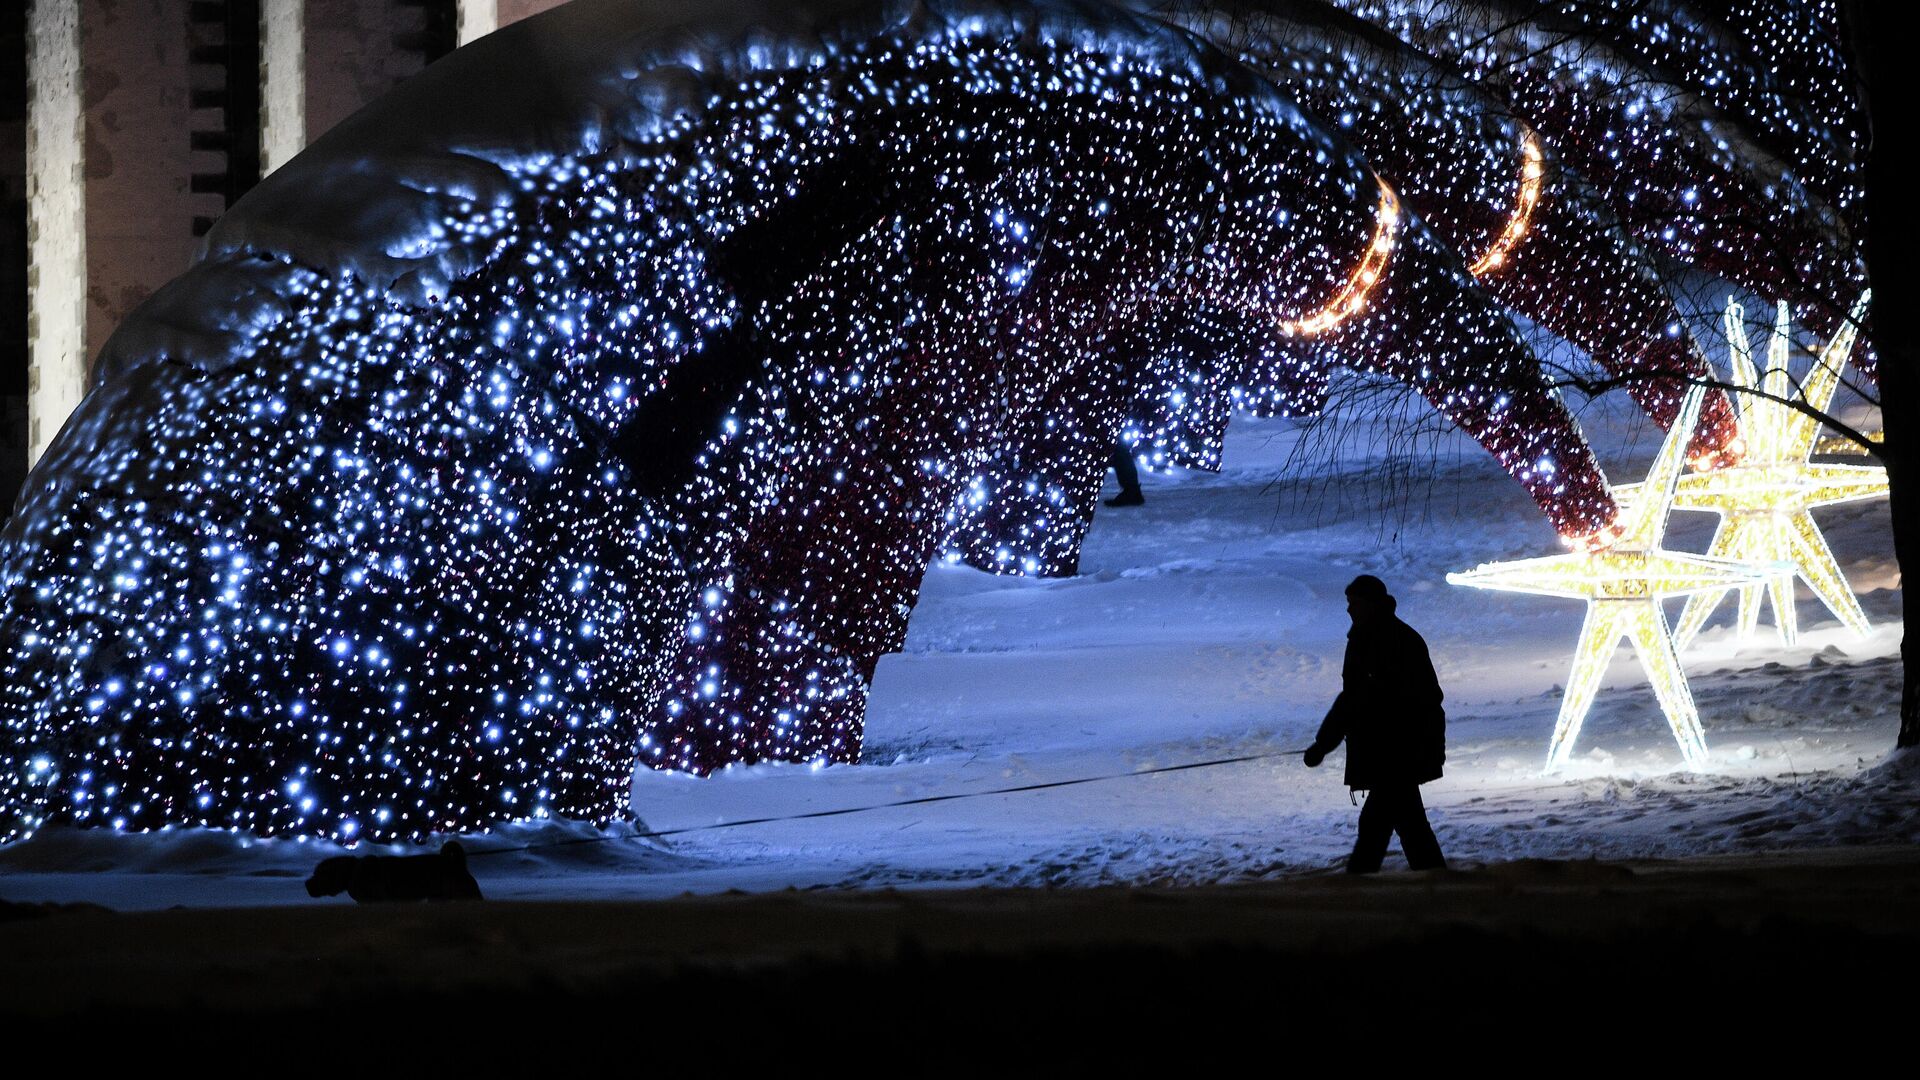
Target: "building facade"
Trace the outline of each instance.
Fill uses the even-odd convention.
[[[557,5],[562,0],[30,0],[0,24],[0,72],[9,82],[0,107],[0,204],[4,209],[0,320],[8,362],[0,495],[9,509],[25,471],[51,442],[86,390],[89,366],[119,322],[156,289],[185,270],[212,223],[260,179],[335,124],[459,45]]]

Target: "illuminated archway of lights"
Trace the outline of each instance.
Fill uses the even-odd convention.
[[[1597,465],[1509,319],[1464,276],[1452,248],[1396,213],[1390,191],[1315,118],[1191,37],[1110,9],[1079,5],[873,4],[841,21],[757,27],[741,46],[664,30],[675,53],[628,26],[644,5],[576,2],[463,49],[352,121],[379,155],[332,137],[273,174],[215,227],[205,260],[127,322],[99,364],[99,384],[39,467],[5,540],[0,804],[16,837],[49,817],[136,830],[177,823],[382,839],[552,815],[603,821],[624,813],[633,763],[703,773],[732,762],[854,760],[873,664],[899,646],[927,562],[944,550],[999,571],[1051,572],[1076,549],[1110,444],[1145,387],[1157,387],[1167,431],[1213,447],[1234,394],[1278,412],[1311,410],[1335,361],[1404,377],[1489,448],[1564,529],[1592,532],[1615,514]],[[487,98],[501,73],[540,55],[567,57],[542,102]],[[1288,337],[1273,313],[1311,310],[1333,293],[1343,306],[1321,334]],[[579,123],[537,111],[573,100]]]
[[[703,773],[733,762],[854,760],[873,664],[900,645],[927,561],[940,556],[1002,573],[1071,573],[1116,437],[1153,462],[1215,468],[1229,415],[1314,413],[1342,365],[1400,379],[1489,451],[1567,538],[1601,544],[1618,530],[1606,482],[1513,315],[1560,335],[1610,370],[1699,371],[1660,273],[1675,264],[1755,285],[1789,279],[1810,311],[1856,289],[1845,80],[1800,21],[1787,23],[1769,66],[1695,40],[1721,18],[1684,5],[1597,4],[1605,63],[1589,63],[1558,16],[1536,13],[1463,56],[1468,4],[1410,23],[1401,3],[1287,4],[1133,6],[1051,0],[836,0],[780,5],[714,0],[693,19],[634,0],[577,0],[461,48],[276,171],[214,227],[202,260],[124,323],[94,367],[94,389],[33,474],[0,544],[0,838],[54,819],[140,830],[174,823],[381,840],[558,814],[600,822],[623,814],[633,763]],[[1466,272],[1517,221],[1512,148],[1537,130],[1542,172],[1531,214],[1496,274]],[[1704,404],[1695,449],[1724,452],[1733,414],[1718,394]],[[1660,423],[1677,417],[1681,397],[1656,379],[1634,391]],[[1808,176],[1785,186],[1770,142]],[[1528,53],[1525,38],[1574,43]]]
[[[1648,252],[1729,281],[1770,301],[1786,300],[1815,325],[1837,325],[1867,282],[1865,259],[1855,239],[1864,229],[1862,186],[1868,141],[1865,111],[1853,83],[1836,0],[1735,0],[1713,4],[1673,0],[1589,0],[1500,6],[1497,15],[1478,3],[1437,5],[1425,0],[1330,0],[1359,26],[1471,84],[1475,95],[1525,123],[1550,151],[1555,190],[1546,193],[1542,209],[1564,195],[1559,177],[1574,176],[1609,214],[1604,220],[1629,240],[1628,262],[1643,265]],[[1873,356],[1864,339],[1855,364],[1873,379]],[[1397,189],[1419,213],[1431,212],[1404,181]],[[1284,0],[1249,0],[1253,8],[1285,10]],[[1526,247],[1530,260],[1544,227],[1538,220]]]
[[[1505,266],[1512,252],[1525,237],[1531,225],[1533,214],[1538,202],[1545,171],[1544,158],[1536,134],[1528,130],[1523,138],[1521,152],[1521,173],[1513,211],[1501,233],[1468,269],[1476,277],[1482,277]]]
[[[1677,376],[1704,375],[1705,363],[1682,331],[1685,319],[1666,289],[1667,259],[1691,263],[1722,250],[1667,250],[1682,235],[1646,234],[1647,206],[1661,207],[1675,227],[1695,228],[1693,203],[1721,188],[1692,179],[1727,171],[1687,128],[1648,124],[1648,106],[1674,100],[1640,91],[1659,84],[1658,73],[1625,67],[1592,72],[1556,55],[1541,74],[1570,97],[1584,123],[1576,127],[1561,112],[1534,115],[1498,74],[1469,81],[1455,66],[1404,40],[1390,41],[1376,27],[1283,0],[1254,0],[1237,6],[1229,40],[1239,57],[1338,128],[1394,188],[1403,205],[1453,246],[1470,267],[1500,243],[1505,261],[1479,279],[1501,302],[1584,352],[1611,373],[1670,371]],[[1734,433],[1731,403],[1717,390],[1709,395],[1693,448],[1696,454],[1719,454]],[[1676,380],[1630,380],[1627,391],[1663,426],[1670,424],[1680,398]],[[1221,17],[1211,4],[1172,4],[1172,17],[1202,32],[1218,33]],[[1476,8],[1466,5],[1432,10],[1426,16],[1469,38],[1484,36],[1485,28],[1464,26]],[[1739,173],[1746,186],[1729,195],[1764,199],[1774,179],[1758,167]],[[1777,206],[1741,206],[1742,221],[1779,220]],[[1400,9],[1367,8],[1367,19],[1396,20]],[[1430,28],[1392,26],[1396,37],[1426,34]],[[1707,118],[1720,133],[1739,129],[1722,116]],[[1824,235],[1806,241],[1836,246],[1830,217]],[[1157,445],[1154,424],[1143,423],[1144,442]],[[1744,259],[1775,256],[1732,247]],[[1540,133],[1536,120],[1563,142],[1558,146]]]
[[[1363,311],[1371,294],[1385,272],[1392,253],[1400,222],[1399,202],[1389,186],[1383,180],[1379,184],[1379,200],[1375,215],[1375,226],[1370,240],[1349,277],[1321,309],[1304,318],[1281,321],[1281,331],[1289,335],[1315,336],[1335,328]]]
[[[1740,304],[1729,302],[1725,318],[1729,341],[1732,383],[1768,395],[1740,394],[1740,440],[1745,452],[1736,466],[1691,472],[1678,480],[1675,508],[1715,512],[1722,517],[1708,554],[1775,569],[1764,585],[1781,641],[1791,645],[1797,638],[1794,579],[1805,580],[1814,593],[1843,624],[1862,636],[1870,630],[1868,620],[1809,511],[1818,507],[1887,497],[1888,481],[1884,467],[1811,462],[1819,427],[1818,419],[1789,405],[1796,397],[1817,413],[1829,410],[1870,297],[1864,293],[1846,320],[1814,358],[1796,392],[1787,367],[1791,349],[1789,309],[1779,304],[1764,369],[1756,367]],[[1720,589],[1691,596],[1675,626],[1676,647],[1686,649],[1727,594]],[[1756,584],[1738,589],[1738,636],[1750,639],[1757,625],[1763,587]]]
[[[1549,771],[1568,762],[1600,683],[1622,639],[1632,644],[1687,765],[1702,765],[1707,754],[1704,732],[1660,602],[1667,597],[1715,592],[1763,580],[1770,571],[1728,559],[1671,552],[1660,545],[1704,391],[1697,386],[1685,394],[1681,414],[1632,500],[1623,497],[1619,539],[1608,549],[1481,565],[1470,571],[1449,574],[1446,580],[1455,585],[1587,600],[1587,608],[1548,753]]]

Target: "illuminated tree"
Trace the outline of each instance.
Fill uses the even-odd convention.
[[[1772,185],[1780,160],[1721,134],[1725,104],[1673,104],[1657,44],[1705,25],[1673,5],[1643,23],[1639,3],[1524,9],[1483,41],[1403,4],[1357,4],[1216,27],[1202,9],[1137,10],[1059,0],[716,5],[687,27],[635,0],[582,0],[469,45],[344,124],[261,184],[214,228],[203,261],[128,319],[95,366],[95,387],[37,469],[0,546],[0,810],[13,837],[50,818],[136,829],[181,822],[342,838],[400,837],[552,814],[602,821],[622,814],[632,764],[704,772],[732,762],[853,760],[874,662],[900,643],[927,561],[943,555],[1002,573],[1070,573],[1116,436],[1167,462],[1212,466],[1229,414],[1318,411],[1337,367],[1403,383],[1486,448],[1572,545],[1601,546],[1618,533],[1605,480],[1518,320],[1553,328],[1618,376],[1665,375],[1636,393],[1657,420],[1670,421],[1700,360],[1686,351],[1656,282],[1676,262],[1817,308],[1858,277],[1858,256],[1835,226],[1851,189]],[[1548,41],[1589,8],[1605,15],[1606,62]],[[1694,451],[1726,453],[1732,411],[1715,395]],[[1750,66],[1753,40],[1725,55],[1689,38],[1683,54]],[[1823,142],[1788,160],[1824,169]]]

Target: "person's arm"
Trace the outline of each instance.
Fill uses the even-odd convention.
[[[1348,696],[1344,690],[1336,699],[1319,728],[1313,743],[1304,753],[1305,764],[1309,767],[1317,767],[1331,751],[1343,741],[1347,733],[1348,711],[1344,706]]]
[[[1303,755],[1307,767],[1317,767],[1324,759],[1348,734],[1351,710],[1354,704],[1353,687],[1349,680],[1357,671],[1355,659],[1356,642],[1350,637],[1343,657],[1342,678],[1342,691],[1335,699],[1317,733],[1314,742]]]

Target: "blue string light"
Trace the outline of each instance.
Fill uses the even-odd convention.
[[[634,764],[701,773],[738,761],[854,761],[874,663],[900,645],[925,566],[938,557],[1001,573],[1070,574],[1116,438],[1153,464],[1214,467],[1231,412],[1301,415],[1319,410],[1334,366],[1401,378],[1490,450],[1567,536],[1599,534],[1616,513],[1597,465],[1508,312],[1533,318],[1614,365],[1687,364],[1671,303],[1648,281],[1645,245],[1716,273],[1772,272],[1739,230],[1800,230],[1817,289],[1854,272],[1849,253],[1801,220],[1824,194],[1760,199],[1741,155],[1696,154],[1703,129],[1639,106],[1555,55],[1514,70],[1503,39],[1445,53],[1446,27],[1411,23],[1401,5],[1352,5],[1431,56],[1368,52],[1330,21],[1315,38],[1252,21],[1230,56],[1122,13],[1061,4],[1087,33],[1061,36],[1021,5],[957,4],[933,23],[751,49],[746,74],[621,139],[513,159],[499,197],[437,188],[429,228],[385,245],[393,260],[456,247],[478,253],[464,273],[387,288],[271,250],[221,250],[181,281],[271,280],[269,315],[212,317],[248,331],[218,365],[156,349],[113,365],[39,470],[0,551],[0,838],[19,838],[50,819],[136,830],[186,824],[359,842],[555,816],[606,822],[623,814]],[[1513,227],[1529,131],[1545,143],[1537,210]],[[1477,281],[1466,268],[1498,236],[1514,237],[1500,270]],[[1787,217],[1715,226],[1731,202],[1781,207]],[[1681,223],[1669,239],[1628,212],[1645,199]],[[1839,170],[1812,141],[1797,167]],[[1468,74],[1436,89],[1436,57]]]

